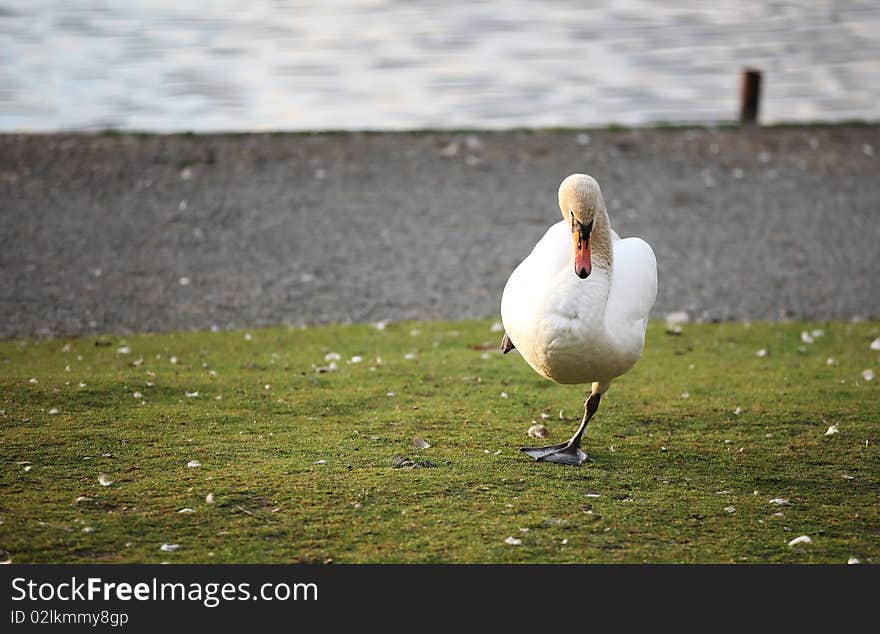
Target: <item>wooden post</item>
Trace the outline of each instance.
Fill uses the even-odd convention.
[[[741,85],[740,124],[756,124],[758,120],[762,74],[760,70],[749,68],[743,69]]]

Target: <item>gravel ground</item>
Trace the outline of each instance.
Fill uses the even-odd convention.
[[[703,320],[870,317],[880,315],[880,126],[849,126],[736,129],[469,132],[447,133],[180,135],[0,135],[0,337],[115,332],[179,330],[415,318],[471,318],[497,315],[501,291],[509,273],[559,215],[555,191],[563,177],[578,170],[592,174],[601,183],[613,224],[621,235],[640,235],[654,247],[662,276],[654,316],[682,309]]]

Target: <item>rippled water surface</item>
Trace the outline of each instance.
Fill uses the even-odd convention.
[[[444,2],[393,0],[334,0],[310,2],[259,0],[0,0],[0,130],[132,129],[161,131],[448,128],[453,127],[578,126],[676,121],[724,121],[736,117],[739,71],[748,64],[766,71],[763,121],[880,119],[880,1],[805,2],[649,2],[640,0]]]

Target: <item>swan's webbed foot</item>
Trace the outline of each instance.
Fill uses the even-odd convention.
[[[579,443],[570,440],[565,443],[550,446],[540,447],[524,447],[520,449],[537,461],[550,462],[575,466],[579,466],[588,460],[587,454],[580,449]]]
[[[597,410],[601,399],[601,393],[593,390],[585,403],[585,413],[579,429],[569,440],[562,444],[542,447],[526,447],[520,449],[537,461],[550,462],[567,465],[579,466],[588,460],[588,456],[580,449],[581,438],[590,420]],[[598,383],[594,383],[594,390],[597,390]]]
[[[515,348],[514,344],[507,333],[505,331],[500,347],[502,354],[506,354]]]

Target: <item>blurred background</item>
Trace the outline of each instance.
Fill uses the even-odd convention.
[[[286,0],[0,0],[0,131],[116,130],[158,131],[251,131],[270,130],[569,127],[666,122],[718,122],[736,119],[739,71],[748,64],[765,72],[762,106],[762,122],[832,121],[879,118],[880,107],[880,4],[876,0],[804,1],[649,2],[644,0],[440,2],[409,0],[330,0],[317,2]]]
[[[256,325],[495,317],[506,278],[550,225],[558,220],[557,186],[570,172],[588,172],[599,180],[616,231],[648,240],[658,257],[661,281],[654,316],[683,312],[697,320],[790,319],[859,319],[879,316],[880,206],[880,1],[663,1],[634,0],[433,2],[413,0],[0,0],[0,337],[252,327]],[[761,70],[760,125],[718,125],[739,121],[742,71],[749,67]]]

